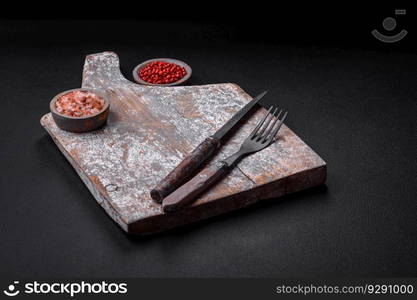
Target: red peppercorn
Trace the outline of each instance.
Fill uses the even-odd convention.
[[[162,84],[160,83],[166,84],[175,82],[179,80],[184,77],[187,73],[185,68],[173,63],[171,63],[160,61],[155,61],[147,64],[138,72],[141,79],[147,82],[154,84]]]

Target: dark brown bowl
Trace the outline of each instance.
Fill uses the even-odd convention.
[[[103,95],[97,93],[91,90],[81,88],[79,89],[74,89],[65,91],[57,95],[51,100],[50,105],[50,110],[52,114],[54,120],[57,126],[62,129],[66,131],[79,133],[86,132],[98,129],[105,125],[108,117],[109,111],[109,100]],[[55,103],[61,96],[74,91],[81,91],[90,92],[95,94],[101,97],[105,102],[104,108],[96,114],[83,117],[73,117],[64,115],[57,112]]]

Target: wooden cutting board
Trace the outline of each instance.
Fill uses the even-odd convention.
[[[235,84],[215,84],[199,86],[169,87],[152,87],[135,84],[124,78],[120,71],[118,55],[110,51],[87,56],[84,67],[82,87],[92,89],[100,94],[106,93],[111,102],[109,119],[106,127],[97,131],[79,134],[62,131],[55,124],[50,113],[43,116],[41,122],[59,148],[78,173],[97,201],[120,227],[128,233],[143,234],[157,232],[243,207],[262,199],[277,197],[324,183],[326,176],[326,164],[319,156],[284,124],[280,132],[278,141],[269,147],[246,158],[225,178],[204,194],[191,206],[175,213],[164,214],[160,205],[152,201],[148,192],[182,160],[184,156],[208,136],[212,134],[252,98]],[[259,108],[233,133],[211,162],[224,158],[233,153],[265,112],[265,108]]]

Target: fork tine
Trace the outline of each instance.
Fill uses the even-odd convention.
[[[259,132],[256,135],[257,137],[257,141],[261,140],[263,138],[263,134],[265,131],[269,126],[271,122],[274,117],[274,115],[277,109],[275,109],[275,111],[271,114],[269,110],[268,113],[268,118],[267,118]]]
[[[278,115],[275,116],[275,114],[278,109],[277,107],[276,109],[273,114],[273,115],[275,118],[274,122],[270,125],[268,129],[263,136],[262,141],[263,142],[267,140],[269,135],[270,135],[271,131],[273,130],[275,125],[279,119],[280,116],[283,110],[281,109],[278,114]]]
[[[270,140],[271,144],[273,142],[276,136],[284,121],[288,113],[286,110],[282,118],[275,129],[270,136],[269,140]]]
[[[258,131],[262,125],[269,114],[273,107],[274,106],[271,106],[268,111],[265,115],[257,125],[254,129],[249,136],[250,137],[252,138],[255,134],[257,134]]]

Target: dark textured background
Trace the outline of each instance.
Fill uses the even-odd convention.
[[[209,14],[180,21],[166,12],[159,21],[149,17],[142,20],[71,19],[27,20],[1,19],[0,24],[1,146],[0,275],[7,277],[165,277],[188,276],[217,277],[394,276],[417,276],[417,201],[416,197],[417,59],[415,52],[415,26],[408,23],[409,36],[398,44],[382,44],[369,35],[393,10],[365,11],[348,10],[344,15],[340,9],[332,13],[283,12],[276,16],[270,11],[262,21],[250,22],[240,15],[230,20],[226,11],[215,19]],[[328,180],[325,186],[278,199],[269,200],[245,209],[162,234],[143,238],[126,236],[102,210],[39,123],[40,117],[48,111],[49,99],[63,90],[80,86],[82,68],[85,55],[111,49],[119,54],[124,75],[131,80],[131,69],[139,62],[154,57],[174,57],[187,61],[194,70],[191,84],[235,82],[252,95],[266,89],[271,90],[264,105],[276,103],[288,109],[290,113],[287,124],[328,162]]]

